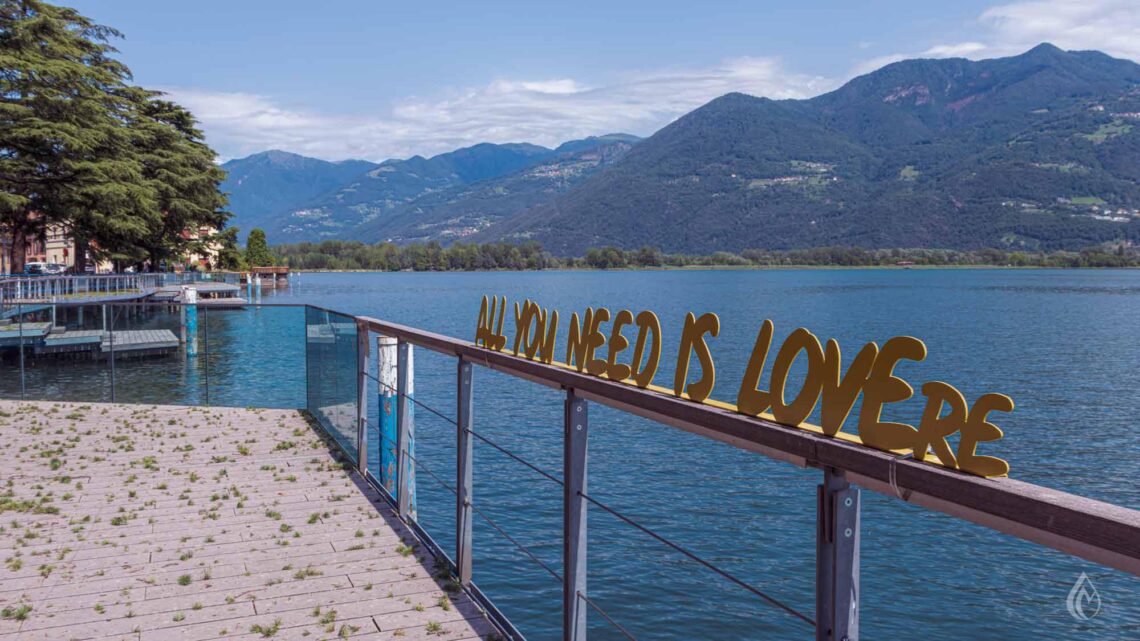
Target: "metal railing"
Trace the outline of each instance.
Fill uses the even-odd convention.
[[[164,284],[166,275],[158,273],[140,273],[135,274],[81,275],[60,275],[0,277],[0,305],[22,302],[50,302],[109,296],[120,294],[134,294],[143,295],[154,291]]]
[[[858,640],[860,584],[860,491],[853,483],[891,497],[941,512],[1140,576],[1140,512],[1006,478],[976,477],[741,414],[475,346],[469,342],[367,317],[355,317],[358,350],[357,463],[359,473],[387,496],[402,519],[448,564],[456,579],[511,638],[523,638],[472,581],[472,521],[477,515],[546,573],[562,584],[563,640],[582,641],[587,637],[586,608],[593,609],[624,638],[637,638],[589,596],[586,579],[587,508],[592,506],[678,553],[776,609],[814,629],[817,640]],[[737,576],[588,492],[589,403],[594,402],[802,467],[819,468],[823,474],[817,490],[816,607],[814,617],[799,611],[765,589]],[[564,391],[563,466],[561,479],[476,431],[472,416],[475,365]],[[472,444],[481,442],[563,488],[563,573],[559,573],[482,510],[473,497]],[[418,524],[409,504],[411,474],[396,473],[394,493],[369,469],[369,419],[366,390],[369,381],[384,387],[386,383],[370,371],[372,336],[396,340],[397,380],[395,387],[399,428],[395,441],[399,472],[412,464],[455,496],[456,524],[454,554],[449,554]],[[411,385],[410,356],[412,345],[457,358],[455,418],[404,392]],[[456,429],[456,480],[453,486],[411,453],[408,444],[414,438],[409,409],[413,405],[445,420]]]
[[[306,405],[317,421],[354,463],[359,474],[388,498],[399,517],[447,566],[456,583],[480,605],[508,638],[524,637],[478,586],[473,573],[473,522],[481,520],[562,587],[562,638],[577,641],[587,637],[586,613],[592,609],[623,638],[638,638],[592,596],[586,582],[590,507],[658,543],[815,633],[817,639],[858,639],[860,601],[860,491],[855,485],[1140,576],[1140,512],[1007,478],[980,478],[745,415],[479,347],[469,342],[371,318],[343,314],[313,306],[304,306]],[[820,469],[822,478],[817,488],[815,613],[801,611],[770,587],[726,569],[680,541],[589,489],[590,405],[595,403],[801,467]],[[511,442],[498,442],[479,429],[473,411],[478,368],[485,368],[562,392],[562,470],[551,470],[526,459]],[[562,513],[562,567],[544,561],[474,496],[474,455],[478,442],[560,488]],[[442,410],[414,394],[413,347],[455,358],[455,412]],[[416,513],[413,468],[454,498],[454,545],[441,545],[422,527]],[[455,433],[455,479],[414,450],[414,407],[440,419]],[[377,423],[386,420],[372,403],[380,394],[394,399],[395,431],[389,432]],[[371,457],[385,455],[381,448],[395,452],[394,478],[389,478]],[[208,378],[211,337],[203,334],[202,369]],[[19,334],[21,381],[24,367],[25,335]],[[147,305],[119,305],[129,316]],[[110,362],[113,369],[118,342],[112,338]],[[111,331],[116,325],[115,305],[109,305]],[[203,307],[202,332],[208,326]]]
[[[164,285],[187,285],[201,283],[221,283],[237,285],[242,283],[244,279],[244,274],[236,272],[211,272],[184,271],[162,273]]]

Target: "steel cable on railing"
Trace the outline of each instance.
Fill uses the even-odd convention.
[[[472,501],[471,506],[473,511],[477,514],[493,528],[539,566],[554,577],[558,582],[562,580],[560,575],[525,546],[508,533],[476,505]],[[457,491],[445,482],[425,465],[409,453],[408,458],[417,466],[421,468],[446,489],[457,496]],[[380,438],[389,443],[394,444],[391,439],[380,433]]]
[[[480,516],[494,529],[511,542],[517,547],[533,561],[557,580],[561,582],[563,578],[547,564],[540,559],[526,547],[511,536],[472,502],[471,506],[474,512]]]
[[[446,489],[453,494],[457,496],[457,490],[446,483],[442,478],[437,475],[426,465],[420,461],[409,452],[404,453],[413,464],[421,468]],[[398,448],[395,442],[390,438],[386,437],[377,429],[377,433],[381,439],[389,443]]]
[[[644,526],[586,494],[579,492],[580,497],[631,526],[645,533],[662,543],[670,547],[766,601],[772,605],[779,608],[811,625],[815,626],[815,621],[791,607],[768,595],[757,588],[698,556],[692,552]]]
[[[613,626],[627,638],[633,641],[638,641],[630,632],[608,614],[595,602],[582,592],[578,592],[577,596],[590,606],[609,623]]]
[[[579,493],[585,500],[606,512],[702,565],[733,583],[759,597],[773,606],[814,626],[814,620],[766,593],[650,529],[586,494]],[[561,486],[565,484],[561,480],[474,431],[467,429],[467,433]],[[501,534],[554,577],[561,580],[558,574],[496,524],[472,503],[472,509]],[[585,595],[579,595],[601,615],[628,637],[633,638],[628,632],[613,620]],[[407,399],[454,425],[458,425],[457,421],[446,416],[422,402],[404,394]],[[379,384],[400,394],[398,390],[374,378]],[[455,494],[455,489],[447,488]]]
[[[464,431],[504,454],[559,485],[563,485],[563,481],[503,447],[495,443],[486,437],[468,428]],[[405,394],[403,396],[415,404],[440,417],[453,425],[458,426],[458,422],[419,400]],[[398,391],[390,385],[384,383],[368,375],[380,385],[395,392],[400,395]]]
[[[532,464],[519,456],[500,446],[489,439],[471,430],[464,430],[469,434],[490,446],[531,469],[537,473],[554,482],[560,486],[564,485],[564,482],[551,474]]]
[[[443,419],[453,425],[458,425],[457,421],[415,398],[404,393],[400,393],[397,388],[383,382],[370,374],[366,373],[364,374],[373,380],[378,384],[388,389],[397,394],[397,396],[402,396],[414,404]]]

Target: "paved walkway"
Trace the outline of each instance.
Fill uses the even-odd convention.
[[[106,639],[179,641],[214,639],[495,639],[492,629],[472,602],[433,576],[432,560],[376,494],[345,471],[299,413],[292,411],[0,401],[0,641]]]

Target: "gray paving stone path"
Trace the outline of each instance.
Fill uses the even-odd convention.
[[[477,607],[434,570],[432,561],[377,493],[345,468],[298,411],[276,410],[0,401],[0,641],[61,641],[95,639],[158,641],[285,639],[448,640],[495,638],[493,630]]]

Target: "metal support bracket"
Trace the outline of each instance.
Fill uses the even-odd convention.
[[[368,380],[367,375],[369,370],[370,352],[369,330],[367,324],[357,321],[357,452],[357,469],[361,475],[366,475],[368,468],[368,428],[367,424],[368,412]]]
[[[473,440],[471,435],[473,407],[473,365],[461,357],[458,362],[457,383],[457,462],[456,545],[456,562],[458,579],[464,587],[470,585],[472,576],[473,524],[472,492],[473,488]]]
[[[587,491],[588,433],[589,427],[587,402],[574,394],[573,390],[568,390],[565,404],[564,427],[564,512],[563,641],[585,641],[587,633],[587,615],[585,603],[578,595],[586,595],[587,575],[587,503],[583,497]]]
[[[412,345],[402,340],[397,344],[397,419],[398,423],[397,446],[397,501],[399,517],[406,522],[411,516],[412,509],[411,488],[413,469],[409,456],[413,425],[412,410],[409,397],[412,392]]]
[[[817,580],[816,641],[857,641],[859,637],[860,561],[860,490],[849,485],[842,471],[824,468],[824,483],[818,487],[817,516]]]

